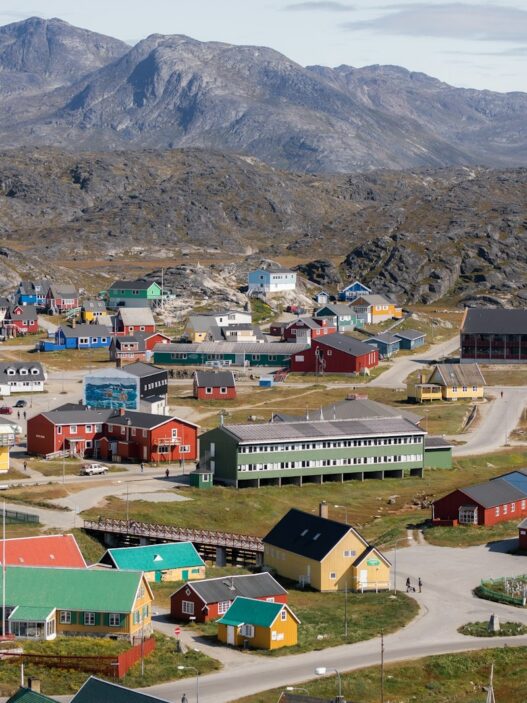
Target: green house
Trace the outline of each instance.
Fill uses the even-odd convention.
[[[207,489],[213,487],[213,476],[212,472],[208,469],[204,469],[198,468],[190,474],[190,486],[201,489]]]
[[[110,304],[115,305],[121,301],[133,299],[141,299],[155,302],[161,300],[162,296],[162,290],[158,283],[154,281],[136,280],[132,281],[124,280],[119,280],[114,282],[107,292]]]
[[[194,366],[206,365],[211,366],[272,367],[280,368],[289,365],[291,356],[308,348],[308,346],[295,343],[259,343],[229,342],[203,342],[189,344],[183,343],[157,344],[154,348],[154,364],[165,365]]]
[[[100,563],[122,571],[142,571],[148,581],[174,581],[200,579],[204,577],[206,569],[204,562],[191,542],[173,542],[141,546],[109,549],[101,558]]]
[[[356,313],[349,305],[336,303],[337,304],[327,304],[317,310],[314,317],[321,318],[327,318],[335,320],[338,332],[342,333],[347,331],[351,331],[357,327],[362,327],[363,323],[359,321]]]

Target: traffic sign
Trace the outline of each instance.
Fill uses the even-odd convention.
[[[180,637],[179,636],[181,632],[180,627],[175,627],[174,632],[176,637]]]

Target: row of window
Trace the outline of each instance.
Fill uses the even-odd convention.
[[[175,352],[170,354],[171,359],[178,360],[184,360],[189,358],[194,359],[198,357],[197,353],[188,354],[185,352]],[[202,357],[207,360],[224,361],[224,354],[218,353],[210,353],[208,354],[203,354]],[[260,354],[243,354],[246,360],[258,361],[262,359]],[[266,355],[267,361],[278,361],[280,356],[276,355],[270,354]]]
[[[254,464],[242,464],[237,467],[240,472],[308,468],[316,468],[338,466],[396,463],[409,462],[416,462],[421,460],[422,456],[418,454],[411,454],[409,455],[396,455],[365,457],[342,458],[340,459],[308,460],[285,462],[277,462],[265,464],[258,463]]]
[[[83,426],[86,434],[89,434],[93,432],[97,433],[102,431],[102,424],[97,424],[93,425],[91,424],[87,424]],[[69,430],[69,434],[78,434],[78,425],[70,425],[66,426],[66,430]],[[63,425],[56,425],[56,433],[59,435],[63,434]]]
[[[33,367],[29,369],[25,368],[14,369],[16,368],[8,368],[5,373],[10,376],[19,375],[39,375],[40,372],[38,368]]]
[[[159,380],[157,381],[156,381],[145,384],[145,390],[151,390],[155,388],[165,387],[166,383],[164,380]]]
[[[239,453],[259,453],[329,449],[355,447],[385,446],[415,444],[422,444],[422,436],[404,436],[400,437],[331,441],[287,444],[251,445],[241,445],[239,448]]]
[[[119,613],[108,613],[108,625],[111,627],[120,627],[121,625],[123,615]],[[83,612],[83,624],[86,626],[96,626],[96,612]],[[68,625],[72,623],[72,611],[60,611],[59,620],[60,624]]]
[[[507,515],[509,511],[509,504],[505,504],[501,507],[503,508],[502,514],[500,510],[500,506],[496,506],[495,511],[495,515],[497,518],[500,514]],[[511,502],[510,507],[510,513],[516,513],[516,504]],[[526,500],[521,500],[521,511],[526,511]]]
[[[206,387],[205,390],[205,394],[211,395],[212,394],[214,389],[211,387]],[[227,394],[227,390],[229,390],[225,387],[220,387],[219,389],[219,393],[222,394]]]
[[[453,393],[457,393],[459,389],[455,386],[452,386],[451,390]],[[462,392],[466,392],[468,391],[468,387],[466,386],[464,386],[461,388]],[[472,386],[472,390],[473,392],[477,392],[478,391],[478,387],[476,386]]]

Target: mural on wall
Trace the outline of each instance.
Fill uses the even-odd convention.
[[[138,380],[130,379],[103,377],[91,377],[85,379],[84,390],[84,402],[86,406],[97,408],[137,410],[139,406],[139,384]]]

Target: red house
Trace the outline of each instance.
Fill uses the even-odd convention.
[[[51,535],[5,539],[6,557],[6,566],[25,566],[67,568],[86,568],[86,563],[74,536],[70,534],[64,535]]]
[[[466,524],[489,526],[501,522],[527,516],[527,471],[515,471],[488,481],[455,491],[434,502],[433,507],[433,521],[437,524],[451,525]]]
[[[69,284],[51,284],[46,294],[46,308],[53,313],[61,313],[79,307],[79,294],[73,285]]]
[[[62,451],[67,451],[74,455],[82,457],[92,455],[95,441],[103,436],[103,424],[107,418],[114,411],[105,409],[91,409],[81,405],[69,403],[47,412],[41,413],[29,419],[27,425],[27,454],[42,456]]]
[[[29,334],[35,334],[39,332],[38,315],[35,305],[20,305],[16,304],[11,306],[6,310],[2,325],[5,337],[14,337]]]
[[[377,366],[379,361],[379,353],[377,349],[354,338],[337,333],[312,340],[310,348],[292,355],[290,362],[290,370],[294,372],[329,373],[357,373]]]
[[[156,332],[156,325],[151,308],[149,307],[130,308],[120,307],[115,319],[115,324],[116,334],[128,335],[132,335],[136,333],[145,333],[152,334]]]
[[[224,400],[236,398],[236,388],[234,374],[230,371],[197,371],[194,373],[193,390],[194,398],[202,400]]]
[[[120,360],[131,361],[148,361],[149,354],[153,349],[156,344],[168,343],[172,340],[168,336],[157,332],[153,333],[137,332],[132,335],[128,335],[114,336],[110,348],[110,358],[116,361]]]
[[[283,337],[284,341],[291,342],[299,341],[303,343],[307,341],[328,335],[333,334],[337,332],[337,327],[332,325],[328,318],[311,318],[306,317],[299,318],[286,327],[283,332]]]
[[[267,572],[254,574],[222,577],[187,582],[171,595],[171,618],[177,621],[207,622],[218,618],[225,614],[236,597],[243,596],[255,599],[283,603],[287,603],[288,592]]]
[[[171,416],[158,415],[147,413],[122,410],[107,419],[103,429],[103,438],[96,443],[95,447],[97,456],[103,459],[112,460],[155,462],[193,461],[197,459],[198,435],[198,426],[188,421]]]

